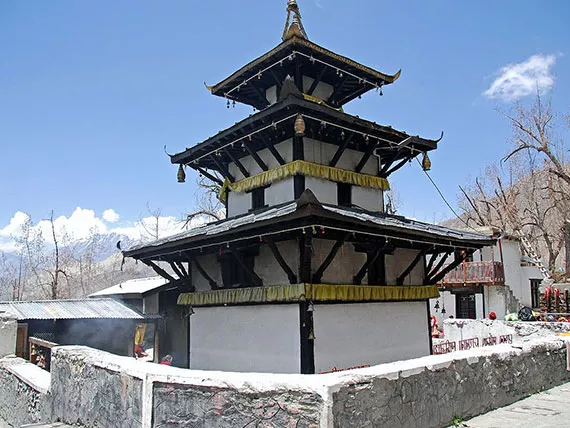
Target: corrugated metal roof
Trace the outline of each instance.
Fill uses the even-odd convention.
[[[159,288],[168,283],[168,280],[161,277],[148,277],[150,278],[145,278],[129,280],[104,289],[90,295],[87,297],[121,296],[124,295],[141,295]]]
[[[144,319],[144,317],[130,308],[111,298],[102,298],[94,299],[63,300],[39,301],[7,302],[0,302],[0,312],[2,311],[11,313],[20,320],[65,319]]]

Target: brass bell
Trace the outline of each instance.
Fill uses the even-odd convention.
[[[179,168],[177,173],[177,177],[178,183],[185,183],[186,176],[183,165],[181,164],[180,163]]]
[[[305,122],[302,115],[298,114],[295,121],[294,128],[295,132],[295,136],[300,137],[304,136],[306,127]]]
[[[431,168],[431,161],[428,156],[427,152],[424,152],[423,155],[422,163],[422,167],[424,171],[429,171]]]

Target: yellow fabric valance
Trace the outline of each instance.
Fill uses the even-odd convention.
[[[219,195],[222,201],[225,197],[226,188],[236,192],[244,192],[259,188],[295,175],[301,175],[324,179],[336,182],[351,184],[363,187],[385,190],[390,190],[388,179],[354,172],[301,160],[297,160],[292,162],[261,173],[232,183],[227,178],[224,182]]]
[[[431,298],[439,297],[439,292],[436,286],[366,286],[344,285],[310,284],[296,284],[290,285],[216,290],[181,294],[178,299],[178,305],[205,306],[216,306],[228,304],[267,303],[292,303],[310,300],[314,302],[367,302],[425,300]]]

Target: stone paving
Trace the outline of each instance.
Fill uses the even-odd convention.
[[[507,427],[512,428],[520,427],[545,428],[570,426],[570,382],[563,385],[532,396],[505,407],[498,409],[464,422],[463,426],[470,428],[503,428]]]

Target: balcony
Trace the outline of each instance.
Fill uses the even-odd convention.
[[[484,261],[482,262],[464,262],[445,276],[439,283],[439,285],[444,286],[480,285],[504,285],[505,280],[504,275],[504,268],[501,262]]]

